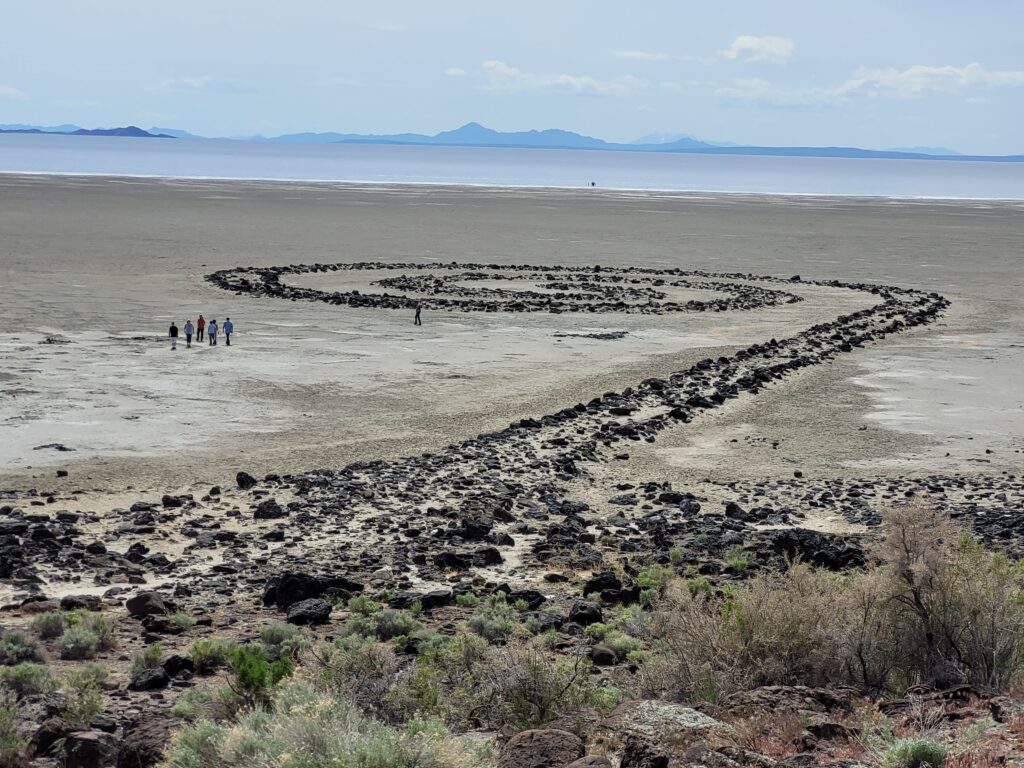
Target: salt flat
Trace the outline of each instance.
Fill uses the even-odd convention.
[[[663,471],[751,475],[790,472],[796,464],[830,472],[1019,468],[1024,430],[1024,313],[1018,292],[1024,210],[1016,204],[790,198],[341,185],[4,176],[0,180],[0,272],[5,290],[0,315],[0,476],[7,487],[194,488],[228,481],[236,471],[286,472],[417,453],[573,404],[753,342],[788,335],[871,302],[844,289],[802,288],[803,303],[745,312],[645,315],[427,313],[424,327],[412,327],[410,313],[234,296],[205,282],[205,274],[233,266],[375,260],[394,262],[477,261],[500,264],[635,265],[876,282],[938,291],[954,302],[943,321],[856,352],[755,399],[667,434],[621,472]],[[170,351],[164,337],[168,323],[201,313],[208,318],[231,316],[239,330],[233,346]],[[580,337],[608,331],[626,332],[618,341]],[[75,450],[34,449],[53,442]],[[780,444],[764,451],[760,437]],[[310,286],[323,276],[300,276]]]

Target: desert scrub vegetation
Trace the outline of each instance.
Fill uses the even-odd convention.
[[[519,626],[517,609],[513,606],[508,604],[506,596],[503,592],[495,592],[479,605],[473,616],[468,619],[466,626],[489,643],[499,643],[505,641]]]
[[[17,699],[14,693],[0,684],[0,768],[21,768],[25,763],[26,757],[25,753],[26,743],[19,734],[17,728],[21,713]]]
[[[949,748],[929,738],[907,738],[894,741],[884,753],[882,764],[883,768],[944,768]]]
[[[190,629],[197,624],[197,619],[190,615],[182,612],[175,612],[170,617],[171,622],[177,627],[183,631]]]
[[[70,724],[77,727],[87,727],[97,715],[103,711],[103,699],[101,687],[109,675],[107,668],[96,661],[80,665],[61,679],[60,689],[64,696],[64,703],[60,715]]]
[[[277,688],[270,707],[248,711],[229,723],[201,721],[187,727],[177,734],[166,754],[162,768],[245,768],[256,765],[287,765],[291,768],[317,768],[324,766],[371,768],[481,768],[491,763],[490,756],[451,735],[436,721],[412,720],[400,727],[393,727],[362,715],[352,703],[319,685],[315,679],[300,675],[286,681]]]
[[[188,655],[194,665],[197,675],[208,675],[227,665],[231,652],[235,646],[232,642],[221,638],[202,638],[194,641],[188,650]]]
[[[417,658],[414,672],[405,685],[415,711],[428,712],[456,728],[499,728],[509,725],[522,729],[540,726],[558,717],[590,709],[602,709],[617,702],[618,692],[597,687],[590,674],[591,662],[580,655],[566,656],[553,653],[545,647],[543,638],[514,639],[501,646],[490,646],[483,638],[469,632],[461,632],[448,642],[423,653]]]
[[[32,663],[23,663],[13,666],[0,668],[0,687],[6,686],[11,691],[20,699],[29,696],[47,693],[56,690],[57,682],[45,666]]]
[[[878,563],[871,569],[840,575],[793,562],[783,573],[760,573],[722,592],[693,589],[683,581],[672,582],[650,616],[647,640],[656,653],[641,674],[645,690],[687,700],[710,699],[763,685],[852,685],[867,693],[899,692],[919,682],[942,687],[964,682],[992,690],[1002,690],[1021,678],[1024,667],[1024,566],[990,550],[935,509],[910,505],[892,510],[886,517],[884,535],[868,552]]]
[[[260,765],[289,756],[287,765],[331,766],[486,766],[489,761],[448,734],[447,728],[530,728],[585,710],[607,711],[619,701],[619,691],[596,686],[589,661],[581,656],[569,658],[549,651],[540,638],[512,638],[505,645],[494,646],[468,629],[453,636],[422,635],[416,656],[396,652],[395,643],[356,633],[309,647],[298,656],[302,664],[294,670],[287,654],[274,661],[265,658],[262,645],[240,646],[232,652],[226,685],[193,689],[174,707],[173,715],[191,722],[168,754],[165,767]]]
[[[99,637],[84,626],[73,626],[66,630],[60,639],[59,646],[61,658],[67,660],[82,660],[94,658],[99,648]]]
[[[65,629],[65,617],[62,611],[50,611],[36,616],[33,620],[31,625],[33,630],[40,639],[45,640],[49,640],[57,638],[61,636]]]
[[[410,611],[391,609],[382,609],[368,615],[358,614],[349,619],[344,628],[344,633],[348,635],[358,635],[366,637],[376,637],[381,640],[387,640],[412,634],[421,628],[421,624]]]
[[[164,646],[158,642],[146,647],[141,654],[135,655],[132,660],[131,673],[133,677],[148,669],[158,669],[161,665],[160,663],[164,653]]]
[[[0,634],[0,666],[19,664],[25,662],[34,662],[42,659],[42,650],[40,644],[24,632],[15,630]]]

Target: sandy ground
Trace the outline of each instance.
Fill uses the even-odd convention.
[[[419,329],[405,313],[233,296],[204,283],[204,274],[229,266],[360,260],[669,266],[820,279],[864,280],[939,291],[955,302],[944,321],[852,354],[661,437],[607,470],[662,480],[790,475],[795,468],[825,474],[949,471],[1020,471],[1024,460],[1024,304],[1019,300],[1024,207],[1018,204],[693,196],[643,194],[3,176],[0,193],[0,489],[167,489],[229,483],[237,470],[281,473],[425,451],[684,367],[700,357],[786,334],[866,305],[863,294],[802,286],[803,303],[748,312],[651,316],[428,313]],[[234,346],[170,351],[164,337],[169,321],[201,313],[238,326]],[[333,290],[370,275],[293,278]],[[624,330],[620,341],[557,335]],[[36,448],[55,442],[74,451]]]

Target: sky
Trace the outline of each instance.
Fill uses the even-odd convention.
[[[981,154],[1024,153],[1024,2],[1013,0],[704,1],[518,0],[514,3],[462,0],[379,0],[358,4],[342,0],[183,0],[164,3],[112,0],[4,1],[0,38],[0,123],[157,126],[183,129],[209,136],[271,135],[304,131],[437,133],[474,120],[501,131],[561,128],[617,142],[654,133],[685,134],[712,141],[791,146],[940,147]]]

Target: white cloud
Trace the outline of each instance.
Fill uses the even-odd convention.
[[[671,58],[668,54],[657,52],[651,52],[639,50],[616,50],[611,53],[617,58],[629,60],[648,61],[664,61]]]
[[[255,88],[252,84],[242,81],[229,78],[219,78],[211,76],[198,76],[166,79],[152,87],[156,90],[178,92],[202,92],[232,94],[249,93],[255,92]]]
[[[793,42],[787,38],[768,36],[741,35],[736,38],[729,47],[721,55],[732,60],[782,62],[786,60],[793,54],[794,48]]]
[[[988,103],[986,98],[970,91],[1000,87],[1024,86],[1024,70],[989,71],[973,62],[963,67],[915,65],[903,70],[861,68],[842,84],[832,87],[789,87],[776,85],[764,79],[737,79],[727,86],[718,87],[715,92],[720,101],[731,103],[755,103],[765,106],[789,108],[836,105],[846,103],[856,97],[903,99],[917,98],[932,93],[946,93],[951,94],[967,92],[966,101],[971,104]]]
[[[585,75],[529,73],[518,69],[498,60],[484,61],[482,66],[487,80],[487,88],[491,90],[511,92],[536,91],[554,91],[567,93],[618,96],[650,88],[651,82],[629,75],[622,75],[607,79],[600,79]]]
[[[20,89],[7,85],[0,85],[0,98],[19,100],[27,100],[27,96]]]
[[[728,103],[752,103],[764,106],[790,108],[839,103],[843,99],[833,89],[811,88],[790,88],[777,86],[763,79],[753,78],[734,80],[731,85],[716,89],[715,94],[719,100]]]
[[[373,23],[366,26],[371,29],[378,31],[390,33],[399,33],[407,31],[408,27],[403,25],[388,23]]]
[[[885,69],[859,68],[854,75],[837,89],[840,94],[855,93],[901,99],[915,98],[929,93],[942,92],[951,93],[969,89],[1008,86],[1024,86],[1024,70],[989,71],[977,63],[970,63],[963,67],[915,65],[903,70],[892,68]]]
[[[457,67],[450,67],[445,70],[444,74],[448,76],[457,77],[464,76],[467,74],[465,70],[461,68]]]

